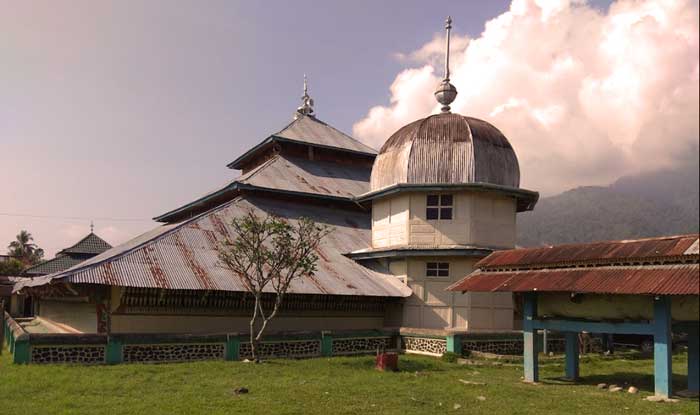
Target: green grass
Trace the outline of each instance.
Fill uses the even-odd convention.
[[[541,414],[698,414],[698,401],[685,399],[677,403],[653,403],[642,400],[653,392],[652,359],[587,357],[581,359],[582,381],[575,385],[556,379],[563,374],[563,360],[550,359],[541,365],[541,385],[529,385],[521,383],[522,365],[514,364],[468,366],[444,362],[439,359],[407,355],[400,356],[400,373],[384,373],[373,370],[373,357],[322,358],[305,360],[277,360],[259,364],[236,362],[213,362],[149,365],[85,366],[53,365],[11,365],[9,354],[6,349],[0,360],[0,414],[68,414],[85,413],[116,414],[231,414],[235,413],[326,414],[408,414],[461,413],[499,415],[524,413]],[[600,382],[636,385],[640,390],[640,394],[612,393],[597,389],[595,385]],[[686,355],[677,355],[673,359],[676,389],[685,389]],[[236,396],[232,390],[242,386],[248,387],[251,393]],[[486,385],[466,385],[458,379],[486,383]]]

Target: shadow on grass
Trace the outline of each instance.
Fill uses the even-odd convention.
[[[614,384],[626,389],[630,386],[634,386],[641,391],[652,393],[654,392],[654,374],[644,374],[633,372],[617,372],[615,373],[600,375],[592,375],[581,377],[576,381],[572,381],[559,377],[549,377],[540,380],[543,384],[564,385],[588,385],[595,386],[602,383],[609,385]],[[676,391],[687,389],[687,376],[674,374],[672,379],[673,383],[673,390]]]
[[[398,367],[400,372],[440,372],[445,370],[445,363],[435,359],[424,359],[412,357],[406,357],[406,355],[399,355]],[[375,366],[375,357],[366,357],[368,358],[345,360],[339,363],[340,366],[357,370],[374,370]]]

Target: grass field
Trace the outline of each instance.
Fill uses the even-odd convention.
[[[523,413],[542,414],[698,414],[698,401],[685,399],[677,403],[653,403],[642,400],[653,392],[652,360],[629,357],[615,360],[602,357],[583,357],[581,361],[582,382],[574,385],[556,379],[563,374],[563,363],[560,359],[541,364],[541,385],[521,384],[522,366],[517,364],[495,365],[491,362],[471,366],[446,363],[434,358],[406,355],[400,356],[400,373],[384,373],[373,370],[373,357],[322,358],[305,360],[277,360],[259,364],[236,362],[211,362],[151,365],[83,366],[10,365],[9,353],[6,349],[0,360],[0,414],[198,414],[269,413],[292,414],[410,414],[461,413],[498,415]],[[601,382],[636,385],[640,390],[640,394],[614,393],[597,389],[595,385]],[[676,389],[685,389],[686,356],[673,356]],[[237,395],[232,391],[242,385],[250,390],[249,394]],[[487,384],[470,386],[459,379]]]

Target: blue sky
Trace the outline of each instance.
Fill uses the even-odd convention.
[[[0,199],[0,250],[21,229],[29,229],[50,254],[74,242],[89,230],[90,218],[95,218],[97,232],[117,243],[154,225],[145,220],[173,208],[229,180],[237,174],[224,166],[245,150],[289,122],[300,99],[303,73],[307,73],[318,117],[349,134],[372,106],[390,105],[390,85],[408,64],[395,56],[417,50],[441,33],[445,15],[453,15],[455,36],[479,37],[487,21],[509,10],[510,1],[349,1],[345,2],[287,1],[246,2],[240,1],[0,1],[0,92],[0,173],[5,181]],[[609,2],[593,2],[593,7],[605,13]]]

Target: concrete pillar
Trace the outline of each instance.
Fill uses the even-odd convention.
[[[537,382],[539,378],[538,375],[538,351],[537,332],[533,327],[533,320],[537,319],[537,293],[525,293],[524,298],[523,316],[524,356],[524,377],[526,382]]]
[[[566,350],[566,379],[575,380],[579,378],[579,340],[577,332],[565,332]]]
[[[669,397],[672,395],[672,375],[671,356],[672,352],[671,329],[671,299],[665,295],[654,299],[654,362],[655,392],[656,396]]]
[[[106,347],[106,363],[111,364],[115,364],[122,363],[123,359],[123,345],[120,339],[117,339],[111,336],[108,336]]]
[[[457,334],[452,334],[447,336],[446,341],[446,351],[454,353],[460,355],[462,354],[462,339],[461,335]]]
[[[232,335],[227,335],[226,352],[225,359],[231,361],[236,361],[240,359],[240,337]]]
[[[688,330],[688,391],[696,393],[700,392],[700,338],[699,340],[700,331],[697,323],[691,326]]]
[[[321,356],[328,357],[332,356],[332,347],[333,339],[330,331],[321,331]]]

